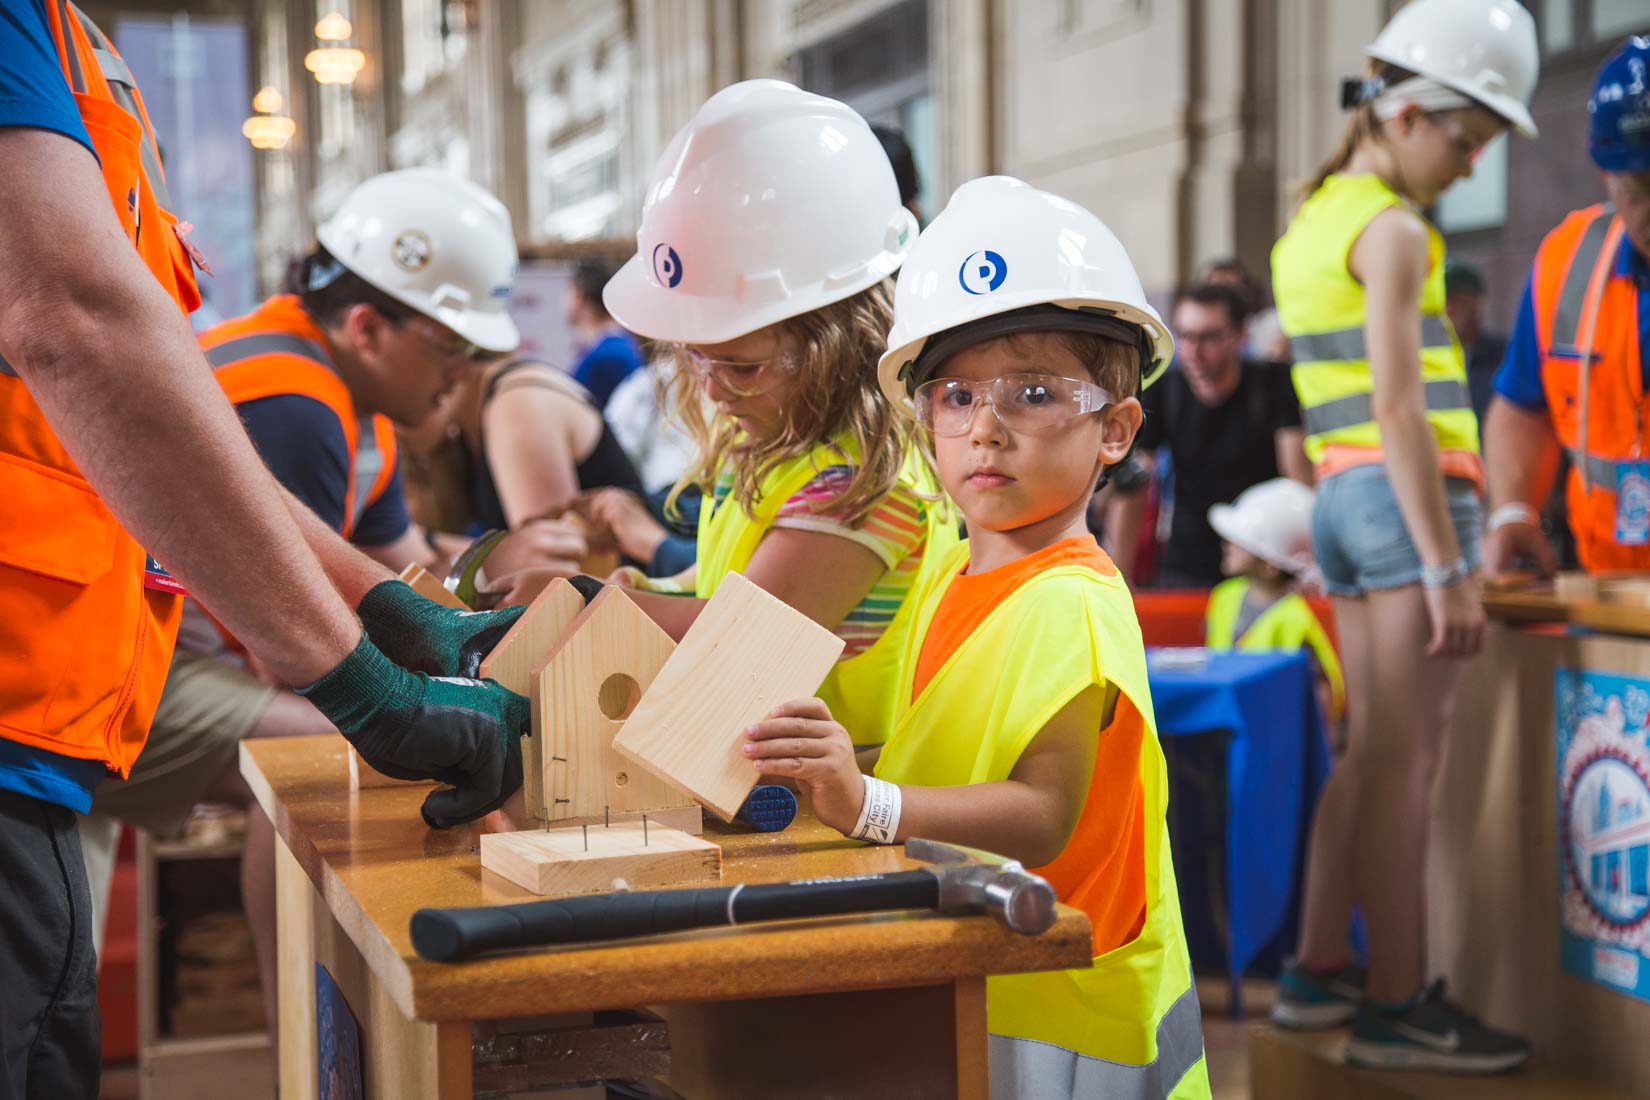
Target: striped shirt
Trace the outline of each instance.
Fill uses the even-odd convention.
[[[845,643],[841,661],[867,651],[885,632],[915,581],[926,539],[927,510],[933,503],[921,499],[910,485],[898,481],[858,525],[852,526],[829,514],[832,503],[849,487],[857,468],[841,463],[825,468],[782,505],[772,527],[819,532],[850,540],[874,552],[887,568],[864,598],[834,630]],[[723,469],[715,489],[715,500],[718,507],[732,489],[732,469]]]

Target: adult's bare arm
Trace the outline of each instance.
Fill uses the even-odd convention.
[[[0,217],[0,353],[22,379],[71,457],[118,520],[280,678],[302,685],[318,680],[349,654],[361,637],[360,625],[330,584],[289,514],[277,484],[255,452],[180,312],[144,266],[115,216],[97,162],[83,146],[58,134],[23,128],[0,128],[0,188],[15,216]]]

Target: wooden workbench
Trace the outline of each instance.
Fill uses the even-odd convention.
[[[276,828],[280,951],[280,1077],[284,1100],[317,1095],[315,1005],[316,963],[332,975],[359,1025],[367,1097],[399,1099],[472,1096],[472,1039],[494,1021],[650,1006],[669,1022],[669,1084],[686,1097],[791,1096],[986,1097],[985,975],[1088,965],[1091,931],[1085,915],[1062,905],[1055,927],[1040,937],[1020,937],[985,917],[892,914],[709,930],[623,944],[548,949],[457,964],[426,963],[411,948],[408,919],[418,907],[479,905],[531,900],[531,895],[479,867],[478,828],[430,831],[418,816],[427,785],[351,789],[345,742],[330,736],[243,741],[241,771]],[[897,850],[850,842],[804,813],[790,829],[774,835],[727,830],[707,816],[707,836],[724,846],[724,882],[762,882],[889,871],[914,866]]]

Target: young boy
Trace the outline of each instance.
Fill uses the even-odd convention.
[[[1198,1006],[1191,980],[1165,826],[1165,765],[1155,734],[1140,633],[1127,587],[1085,527],[1085,507],[1104,471],[1125,458],[1142,418],[1136,391],[1161,373],[1173,346],[1116,237],[1092,213],[1016,180],[995,176],[966,184],[915,245],[896,286],[895,323],[879,372],[888,395],[931,434],[942,484],[965,517],[969,538],[919,581],[903,651],[893,731],[874,760],[874,775],[862,775],[848,734],[818,699],[787,703],[747,731],[746,753],[760,773],[796,779],[822,821],[848,835],[891,844],[917,835],[991,849],[1038,869],[1064,901],[1088,912],[1094,928],[1094,965],[1081,970],[995,977],[987,983],[993,1097],[1085,1096],[1209,1097]]]
[[[1313,566],[1311,538],[1312,489],[1282,476],[1243,491],[1232,504],[1217,504],[1208,511],[1209,524],[1223,540],[1222,571],[1230,578],[1212,589],[1206,611],[1206,644],[1211,650],[1275,651],[1307,650],[1314,664],[1323,712],[1330,722],[1338,722],[1344,711],[1344,682],[1336,651],[1320,621],[1295,588],[1297,577]]]

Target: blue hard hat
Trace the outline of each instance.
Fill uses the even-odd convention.
[[[1650,171],[1650,36],[1633,36],[1608,57],[1599,72],[1588,104],[1589,122],[1588,146],[1592,159],[1603,171],[1630,173]]]

